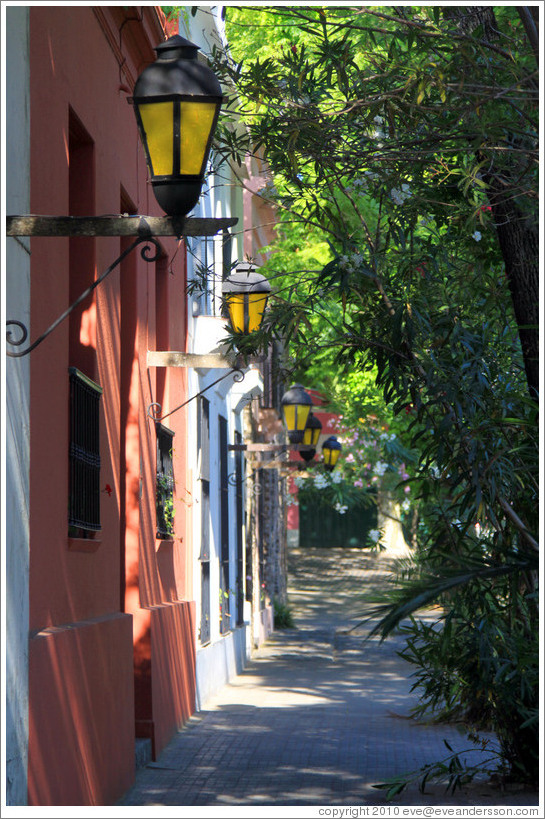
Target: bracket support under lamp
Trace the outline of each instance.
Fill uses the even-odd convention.
[[[234,225],[239,221],[236,217],[211,219],[185,219],[185,217],[145,217],[141,216],[127,217],[120,216],[84,217],[27,215],[27,216],[6,216],[6,232],[8,236],[16,237],[21,236],[63,238],[81,236],[110,236],[115,237],[132,236],[137,237],[89,287],[32,343],[24,349],[15,352],[7,350],[6,356],[16,358],[26,356],[47,338],[50,334],[83,300],[87,298],[102,281],[139,245],[145,245],[141,249],[141,256],[147,263],[157,261],[164,252],[155,236],[209,236]],[[15,319],[6,319],[6,328],[14,327],[18,329],[19,337],[15,337],[11,329],[6,329],[6,340],[9,345],[19,347],[24,344],[28,336],[28,330],[24,323]],[[150,252],[149,245],[154,245],[155,251]]]

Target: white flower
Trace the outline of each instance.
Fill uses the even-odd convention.
[[[368,534],[369,539],[376,543],[379,541],[381,534],[379,530],[375,529],[374,530],[370,530]]]
[[[373,120],[377,125],[381,125],[384,121],[383,117],[379,116],[381,115],[376,115]]]
[[[407,511],[410,509],[411,503],[409,499],[406,499],[402,502],[401,507],[404,510],[402,511]]]
[[[477,242],[481,240],[482,236],[481,232],[476,230],[472,235],[472,237]]]
[[[341,483],[342,479],[342,476],[340,472],[333,472],[331,475],[331,481],[333,484],[337,484]]]
[[[374,467],[373,474],[377,476],[383,476],[388,467],[388,465],[386,462],[378,461],[377,462]]]
[[[314,477],[314,484],[317,489],[322,489],[327,487],[328,483],[327,478],[321,473],[317,473]]]
[[[395,204],[402,205],[406,200],[412,196],[409,185],[403,182],[401,189],[393,188],[390,195]]]
[[[345,514],[348,508],[347,506],[340,504],[340,502],[337,502],[334,507],[339,514]]]

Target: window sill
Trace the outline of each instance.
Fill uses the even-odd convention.
[[[90,538],[86,538],[68,537],[67,541],[68,549],[69,551],[82,552],[87,552],[89,553],[97,551],[102,543],[102,539]]]
[[[163,548],[168,547],[173,548],[175,540],[174,537],[163,537],[159,538],[157,536],[155,541],[156,545],[156,552]]]

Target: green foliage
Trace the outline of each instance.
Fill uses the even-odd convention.
[[[476,776],[484,774],[495,775],[501,762],[500,755],[490,745],[488,740],[482,741],[475,737],[470,745],[462,752],[454,752],[448,741],[442,740],[449,753],[443,759],[424,766],[419,770],[409,774],[398,775],[382,783],[372,786],[376,789],[386,791],[386,799],[389,801],[399,794],[412,782],[417,782],[421,793],[426,794],[426,786],[429,781],[438,781],[445,785],[445,794],[452,793],[466,785],[470,784]],[[468,763],[464,759],[465,754],[470,753],[476,749],[486,752],[486,756],[477,764]]]
[[[172,481],[169,477],[161,475],[157,475],[156,482],[156,504],[157,530],[160,536],[170,536],[174,534],[174,505],[172,485]]]
[[[290,629],[295,628],[295,623],[293,617],[292,611],[288,605],[275,599],[273,602],[274,608],[274,629]]]
[[[266,265],[275,289],[262,329],[250,340],[235,342],[244,352],[264,348],[276,339],[287,346],[287,372],[326,393],[353,430],[371,413],[394,434],[404,452],[417,453],[407,479],[417,518],[417,565],[385,613],[383,633],[423,605],[439,599],[449,619],[439,636],[420,630],[411,644],[423,698],[470,716],[486,704],[487,721],[500,738],[503,757],[517,774],[532,780],[536,755],[534,719],[537,602],[532,564],[537,548],[539,495],[537,405],[528,395],[528,353],[520,339],[534,321],[515,313],[509,295],[521,287],[520,270],[537,269],[537,136],[538,102],[535,59],[516,7],[473,9],[452,7],[227,8],[226,22],[232,57],[215,52],[215,68],[233,88],[217,153],[238,163],[250,149],[265,157],[272,175],[262,194],[278,208],[279,240]],[[501,232],[507,222],[518,230],[516,242]],[[469,662],[478,637],[479,665]],[[511,253],[521,260],[516,269],[506,264]],[[237,118],[240,138],[226,126]],[[437,677],[445,682],[439,692],[431,691]],[[524,695],[510,691],[510,679]]]

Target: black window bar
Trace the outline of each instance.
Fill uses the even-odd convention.
[[[244,471],[244,456],[240,450],[235,453],[235,471],[236,535],[236,609],[237,613],[236,620],[237,625],[242,625],[244,621],[244,546],[243,540],[244,528],[244,499],[243,495]],[[242,444],[242,434],[235,430],[235,444]]]
[[[161,424],[156,422],[157,454],[156,477],[156,537],[162,539],[167,539],[172,537],[174,533],[174,485],[172,447],[174,432]]]
[[[229,566],[230,554],[229,531],[229,495],[228,472],[228,423],[226,418],[218,415],[219,425],[220,484],[220,594],[221,598],[220,607],[221,616],[220,625],[221,634],[225,633],[231,629],[230,592],[230,575]]]
[[[70,389],[70,433],[69,456],[69,505],[68,516],[69,534],[88,538],[93,533],[101,530],[100,517],[100,453],[99,430],[99,411],[102,388],[74,367],[69,367]]]

